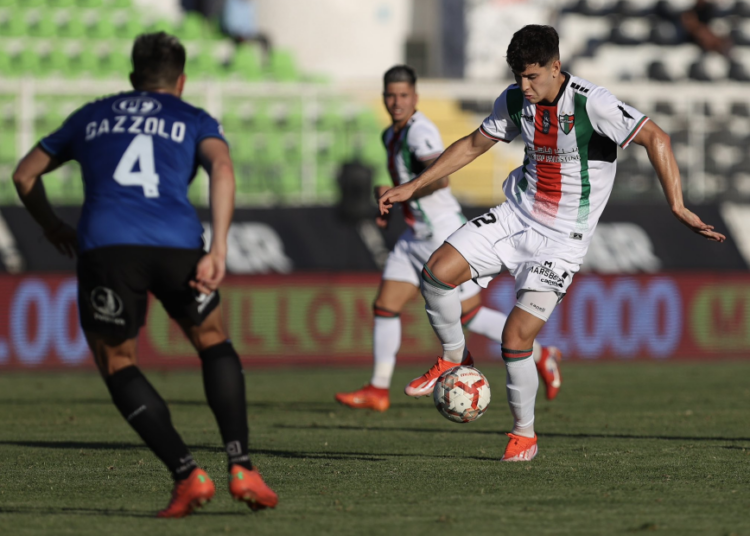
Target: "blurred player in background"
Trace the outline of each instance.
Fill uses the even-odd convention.
[[[509,142],[520,136],[525,143],[524,165],[511,173],[504,185],[506,202],[460,228],[430,257],[422,273],[422,288],[429,320],[443,344],[444,353],[435,366],[407,386],[407,393],[434,381],[443,371],[471,360],[461,327],[462,304],[459,287],[471,279],[483,286],[505,269],[515,277],[518,302],[507,319],[502,335],[503,355],[507,372],[506,387],[514,424],[502,461],[530,461],[538,451],[534,423],[534,405],[539,382],[531,358],[533,341],[565,293],[581,265],[597,223],[612,190],[616,168],[617,145],[625,148],[632,142],[645,147],[674,214],[686,227],[710,240],[722,242],[725,238],[684,206],[679,172],[668,136],[639,111],[623,103],[604,88],[561,71],[558,33],[550,26],[529,25],[514,34],[507,51],[507,60],[518,82],[508,87],[495,102],[494,109],[478,130],[452,144],[431,167],[415,179],[387,191],[380,199],[381,214],[388,213],[394,203],[404,203],[487,152],[498,141]]]
[[[183,517],[212,498],[215,485],[197,463],[173,426],[168,407],[136,365],[136,336],[146,317],[147,292],[152,292],[182,329],[201,357],[205,394],[219,426],[227,453],[231,495],[254,509],[276,506],[278,496],[267,487],[248,457],[248,434],[244,378],[240,360],[225,332],[220,313],[218,287],[225,274],[227,235],[234,208],[235,179],[228,148],[219,123],[204,111],[183,102],[185,50],[176,38],[162,32],[138,36],[133,45],[131,82],[135,90],[91,102],[72,114],[60,129],[45,138],[19,163],[13,178],[22,201],[52,244],[68,256],[78,255],[79,308],[81,324],[97,364],[117,408],[153,452],[166,464],[176,482],[171,500],[158,517]],[[41,176],[69,160],[79,161],[85,185],[85,199],[77,232],[57,217],[46,196]],[[202,227],[186,193],[199,165],[204,166],[210,177],[213,240],[208,254],[203,250]]]
[[[385,411],[389,408],[389,390],[401,339],[401,322],[399,316],[405,305],[418,294],[420,283],[420,273],[430,256],[450,234],[466,222],[458,202],[450,191],[448,175],[417,191],[402,206],[404,216],[409,228],[402,234],[388,258],[374,305],[373,355],[374,369],[370,383],[356,391],[336,394],[336,401],[353,408],[363,408]],[[411,66],[397,65],[384,74],[384,103],[393,123],[382,135],[388,158],[387,165],[394,185],[407,184],[434,162],[444,149],[438,129],[426,116],[417,110],[416,75]],[[467,281],[457,288],[461,305],[461,324],[472,332],[481,334],[499,342],[506,316],[500,312],[482,306],[479,285],[472,281]],[[533,358],[546,386],[547,399],[554,399],[562,385],[559,367],[560,353],[555,347],[544,348],[534,340]],[[430,394],[434,385],[434,378],[417,390],[407,387],[407,395],[418,396]],[[384,229],[388,223],[387,216],[379,216],[377,222]],[[379,198],[389,187],[376,187],[376,194]]]

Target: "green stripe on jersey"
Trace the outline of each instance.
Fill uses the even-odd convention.
[[[520,132],[522,131],[521,123],[524,97],[520,88],[516,88],[507,90],[506,97],[506,107],[509,115]]]
[[[593,129],[586,110],[587,97],[581,94],[576,92],[574,98],[574,111],[575,123],[574,127],[576,136],[580,159],[581,195],[579,202],[577,221],[576,228],[580,231],[588,229],[588,220],[590,208],[590,196],[591,188],[589,174],[589,154],[588,156],[589,143],[593,133]]]

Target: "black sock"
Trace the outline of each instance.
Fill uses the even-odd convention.
[[[105,380],[115,405],[123,416],[158,458],[162,460],[171,472],[175,480],[183,480],[197,466],[191,454],[172,424],[169,410],[165,402],[136,366],[129,366],[114,373]]]
[[[205,392],[208,403],[216,418],[227,453],[229,466],[236,464],[251,470],[252,466],[248,453],[248,431],[244,375],[239,357],[230,342],[226,341],[206,349],[199,353],[201,359]]]

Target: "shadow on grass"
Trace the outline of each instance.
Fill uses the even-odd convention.
[[[285,411],[309,413],[330,413],[343,408],[332,399],[330,403],[324,402],[294,401],[247,401],[247,409],[258,410],[264,410]],[[90,405],[97,406],[101,405],[112,406],[110,398],[94,398],[80,399],[60,397],[61,398],[7,399],[0,399],[0,406],[55,406]],[[201,407],[208,408],[207,402],[203,399],[198,400],[182,399],[167,399],[168,405],[172,406]],[[391,409],[407,409],[411,410],[426,409],[432,410],[432,405],[421,406],[413,403],[391,403]]]
[[[0,506],[0,514],[16,514],[47,515],[96,516],[119,517],[143,518],[156,520],[156,512],[146,511],[139,511],[120,509],[72,507],[64,507],[26,506],[10,507]],[[197,511],[191,516],[247,516],[249,512],[241,511]]]
[[[393,427],[334,425],[315,424],[309,425],[299,425],[277,424],[273,427],[285,429],[315,430],[316,429],[379,432],[409,432],[443,434],[477,434],[502,436],[506,432],[487,430],[472,430],[465,427],[455,427],[443,429]],[[538,432],[541,437],[550,438],[595,439],[629,439],[654,440],[701,441],[739,441],[750,442],[750,438],[744,437],[705,437],[683,436],[649,435],[625,434],[602,434],[580,433],[552,433]]]
[[[40,448],[78,450],[149,450],[144,444],[108,442],[74,441],[65,441],[14,440],[10,441],[0,441],[0,445]],[[347,452],[307,452],[270,449],[250,449],[250,455],[259,454],[274,457],[296,459],[352,460],[371,462],[380,462],[387,460],[379,456],[395,456],[390,454]],[[193,451],[225,452],[222,447],[211,445],[189,445]]]

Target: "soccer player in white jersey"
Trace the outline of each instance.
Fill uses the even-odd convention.
[[[626,149],[632,142],[645,147],[675,217],[694,232],[720,243],[726,239],[684,206],[679,172],[668,135],[639,111],[621,102],[604,88],[561,71],[557,32],[550,26],[529,25],[514,34],[507,51],[507,60],[517,80],[497,98],[492,112],[475,132],[453,143],[420,177],[387,191],[380,197],[380,213],[388,213],[394,203],[408,201],[416,193],[462,168],[500,141],[509,142],[520,136],[526,148],[523,165],[511,173],[503,187],[508,201],[459,228],[430,258],[423,273],[422,290],[429,320],[442,342],[444,353],[432,369],[410,383],[406,390],[414,395],[431,391],[433,378],[468,358],[460,322],[461,310],[458,286],[471,279],[484,286],[503,270],[509,271],[516,281],[517,303],[509,315],[502,334],[503,355],[507,372],[507,393],[514,424],[502,461],[528,461],[537,454],[537,439],[534,429],[534,404],[539,382],[530,358],[532,342],[566,292],[585,255],[598,220],[609,197],[615,176],[617,144]]]
[[[420,286],[420,275],[427,260],[450,234],[466,222],[458,202],[450,192],[449,181],[447,176],[414,193],[402,206],[404,216],[409,228],[401,235],[385,266],[379,291],[374,303],[374,320],[373,341],[374,369],[370,383],[355,391],[336,394],[336,400],[349,407],[386,411],[389,406],[389,388],[401,340],[401,325],[399,314],[408,301],[415,297]],[[405,65],[396,65],[384,74],[384,103],[393,124],[383,132],[383,142],[387,150],[389,172],[395,185],[408,183],[433,162],[444,149],[438,129],[427,117],[417,110],[416,75],[412,68]],[[481,288],[472,281],[467,281],[458,288],[461,305],[461,324],[473,332],[482,334],[499,342],[506,315],[483,306],[479,295]],[[559,368],[560,351],[553,347],[544,348],[534,341],[533,356],[546,387],[547,399],[554,399],[562,383]],[[376,187],[376,195],[380,197],[389,187]],[[381,227],[387,226],[387,218],[380,216],[377,221]]]

